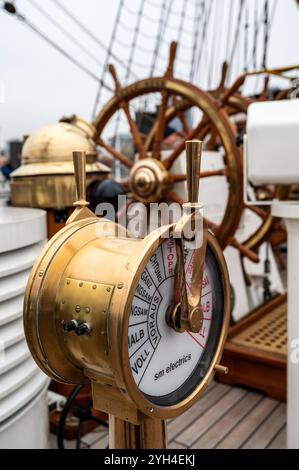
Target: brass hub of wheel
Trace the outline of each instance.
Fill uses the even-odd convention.
[[[131,170],[129,180],[132,193],[136,200],[147,203],[156,202],[162,199],[164,196],[168,187],[168,172],[160,161],[153,158],[146,158],[141,160],[140,160],[135,164]]]

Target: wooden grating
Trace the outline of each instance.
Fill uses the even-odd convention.
[[[230,341],[234,344],[257,349],[285,356],[287,355],[287,317],[286,306],[285,304],[281,304],[273,310],[234,336]]]

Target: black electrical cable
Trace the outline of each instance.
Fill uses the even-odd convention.
[[[72,406],[74,401],[84,386],[85,385],[79,385],[75,386],[68,398],[62,410],[60,418],[58,425],[57,436],[57,441],[58,449],[64,449],[64,430],[67,416]]]
[[[18,13],[14,5],[10,2],[4,2],[3,6],[3,10],[8,13],[14,16],[21,22],[37,34],[43,39],[50,45],[59,52],[66,58],[83,71],[90,77],[99,83],[102,83],[103,86],[110,91],[114,90],[105,83],[104,83],[92,72],[86,67],[73,57],[44,33],[40,30],[22,14]]]

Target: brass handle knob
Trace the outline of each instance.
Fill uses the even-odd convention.
[[[188,202],[192,204],[194,203],[198,203],[199,190],[200,170],[202,150],[202,141],[196,140],[186,141],[186,154],[187,176]]]
[[[77,194],[77,198],[78,198],[76,202],[74,202],[74,206],[81,207],[87,206],[90,204],[86,200],[86,156],[85,152],[81,151],[73,151],[73,159],[75,175]]]
[[[216,366],[215,364],[214,370],[215,368],[215,372],[221,373],[224,374],[228,374],[229,370],[227,366],[222,366],[224,365],[217,364]]]

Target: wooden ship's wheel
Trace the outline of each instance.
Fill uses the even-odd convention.
[[[234,236],[240,221],[243,209],[242,161],[239,148],[236,143],[236,130],[232,124],[225,110],[225,105],[235,90],[232,88],[225,93],[221,100],[215,98],[209,94],[189,83],[173,78],[173,71],[176,48],[176,43],[172,43],[167,71],[163,77],[153,78],[142,80],[123,88],[119,82],[114,66],[109,67],[115,83],[115,94],[99,113],[94,123],[96,130],[96,141],[106,151],[129,170],[129,175],[122,183],[125,190],[136,201],[141,201],[145,203],[164,201],[184,203],[184,199],[176,193],[173,187],[175,183],[186,181],[186,173],[173,174],[172,169],[184,149],[184,141],[198,138],[204,141],[204,148],[208,150],[216,146],[221,152],[224,164],[222,168],[200,173],[202,179],[217,176],[222,176],[226,178],[228,189],[227,201],[222,220],[218,223],[208,220],[209,226],[215,233],[222,247],[231,245],[238,249],[242,255],[247,257],[253,261],[258,261],[258,256],[254,251],[238,241]],[[124,112],[136,151],[133,160],[105,140],[103,136],[108,124],[114,119],[120,109]],[[136,110],[136,103],[143,103],[153,98],[156,93],[161,95],[157,113],[152,122],[150,132],[145,136],[140,132],[132,113]],[[177,118],[181,121],[182,127],[181,138],[174,144],[170,153],[164,159],[162,153],[165,146],[165,131],[168,124],[173,118]],[[198,117],[196,124],[192,128],[185,113],[186,109],[195,111]]]
[[[110,71],[115,83],[115,95],[102,109],[95,120],[96,140],[112,157],[128,169],[129,177],[121,182],[133,201],[152,202],[166,201],[183,203],[184,199],[175,192],[174,184],[186,180],[185,173],[173,174],[172,170],[184,147],[184,140],[198,138],[204,141],[204,149],[212,151],[222,149],[224,167],[202,172],[201,178],[225,177],[228,185],[228,196],[226,206],[220,221],[208,220],[209,226],[216,234],[222,247],[231,245],[238,249],[242,255],[255,262],[259,260],[257,252],[262,242],[269,241],[275,249],[286,240],[286,232],[280,221],[272,217],[270,211],[259,206],[243,205],[243,166],[241,150],[242,142],[238,137],[241,128],[245,129],[247,109],[250,102],[267,99],[267,78],[264,89],[258,97],[248,98],[241,95],[238,90],[244,82],[248,74],[241,75],[229,89],[224,86],[228,64],[224,63],[220,83],[216,90],[206,92],[186,82],[173,78],[173,72],[176,49],[176,43],[172,43],[167,71],[163,77],[150,78],[122,88],[114,68],[111,64]],[[125,114],[135,150],[133,159],[129,158],[104,139],[103,135],[109,124],[116,116],[121,109]],[[144,135],[139,129],[133,114],[137,106],[148,102],[156,93],[161,95],[157,113],[152,113],[149,131]],[[235,234],[242,216],[246,210],[253,212],[257,217],[256,229],[244,239],[237,239]],[[175,119],[180,119],[182,128],[170,154],[165,159],[162,154],[168,138],[165,134],[166,127]],[[286,197],[286,188],[255,187],[257,199]],[[194,127],[190,126],[188,115],[196,109],[198,118]],[[289,69],[269,70],[269,74],[280,74]],[[278,95],[277,99],[285,98],[285,91]]]
[[[216,89],[209,92],[216,101],[219,111],[222,110],[228,115],[237,135],[237,145],[242,148],[243,136],[246,126],[247,107],[253,102],[265,100],[267,95],[268,77],[266,78],[264,88],[261,94],[254,99],[249,97],[244,97],[237,91],[243,83],[246,77],[245,75],[238,78],[230,88],[226,89],[224,86],[227,70],[227,63],[223,64],[221,79],[219,85]],[[283,226],[279,220],[271,215],[271,211],[264,207],[243,204],[243,211],[249,210],[258,216],[259,220],[258,226],[249,236],[242,240],[238,240],[241,244],[249,250],[256,251],[265,241],[269,241],[273,247],[275,249],[286,240],[286,232]],[[255,188],[257,200],[280,198],[286,198],[288,191],[286,187],[280,186],[273,188],[263,186]],[[166,115],[166,121],[170,122],[177,116],[184,116],[193,105],[185,99],[176,102],[168,108]],[[208,135],[213,136],[209,139],[208,147],[211,151],[218,146],[219,142],[215,133],[213,121],[209,121],[201,132],[199,136]],[[157,123],[155,123],[151,130],[147,140],[147,147],[151,147],[153,141],[157,130]],[[282,99],[282,93],[278,95],[277,99]],[[287,94],[284,90],[283,97]],[[209,176],[217,176],[215,173]],[[242,185],[241,180],[238,184]]]

